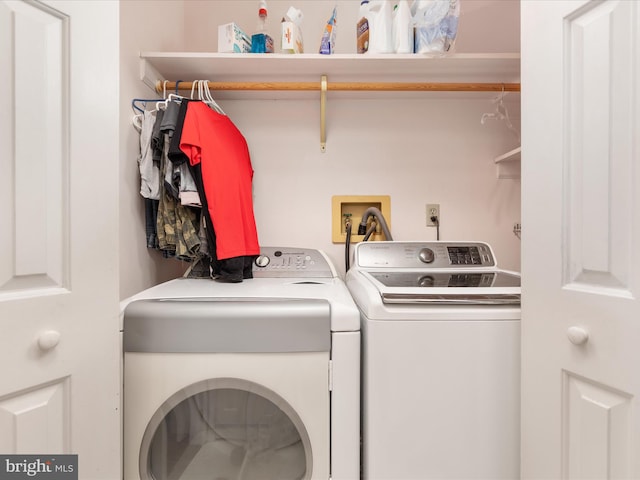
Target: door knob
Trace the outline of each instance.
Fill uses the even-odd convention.
[[[569,339],[572,343],[576,345],[580,345],[584,344],[588,341],[589,337],[589,332],[585,328],[581,327],[574,326],[567,329],[567,335]]]
[[[41,350],[49,350],[55,347],[59,343],[60,337],[60,332],[53,330],[49,330],[40,334],[38,338],[38,345]]]

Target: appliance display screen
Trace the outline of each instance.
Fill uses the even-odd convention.
[[[482,259],[478,247],[460,246],[454,246],[456,247],[449,246],[447,249],[450,261],[452,265],[482,265]]]

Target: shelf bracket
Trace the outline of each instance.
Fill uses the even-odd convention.
[[[320,149],[323,154],[326,150],[326,104],[327,82],[327,76],[322,74],[321,79],[320,108]]]
[[[140,64],[140,78],[144,84],[150,88],[158,93],[162,93],[162,84],[164,79],[162,75],[157,71],[151,63],[143,59]]]

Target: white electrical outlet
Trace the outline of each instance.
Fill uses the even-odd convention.
[[[433,227],[441,223],[440,208],[439,204],[426,204],[426,226]],[[432,221],[432,217],[437,217],[437,222],[433,220]]]

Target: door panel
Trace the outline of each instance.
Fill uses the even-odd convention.
[[[73,0],[37,1],[0,0],[0,80],[4,88],[0,100],[0,143],[4,149],[0,159],[0,250],[0,396],[0,451],[5,454],[77,454],[82,478],[112,480],[120,477],[119,376],[119,311],[117,258],[118,230],[118,84],[119,80],[118,21],[118,2],[104,1],[81,2]]]
[[[632,395],[614,390],[606,386],[585,379],[568,372],[564,372],[563,406],[564,414],[563,435],[563,478],[574,479],[585,479],[632,478],[629,461],[633,455],[631,438],[632,412]]]
[[[3,252],[9,253],[0,257],[0,299],[49,293],[51,288],[66,288],[68,273],[68,194],[69,152],[65,134],[69,133],[68,116],[65,106],[68,102],[68,56],[68,18],[61,13],[42,5],[19,2],[0,4],[0,14],[13,33],[8,44],[14,47],[5,58],[13,63],[14,74],[8,84],[13,86],[13,118],[7,117],[7,142],[2,144],[12,146],[13,155],[6,161],[12,174],[3,176],[1,189],[9,194],[6,202],[1,203],[2,218],[13,219],[5,225],[0,243]]]
[[[639,478],[640,460],[637,455],[640,437],[640,377],[633,366],[640,363],[637,341],[640,336],[640,214],[638,204],[640,137],[640,3],[626,0],[522,1],[522,220],[522,478],[536,479]]]
[[[0,399],[0,431],[5,433],[0,440],[0,452],[18,452],[28,454],[40,454],[44,452],[64,452],[69,451],[70,441],[70,428],[68,416],[69,400],[69,388],[68,377],[48,384],[34,387],[24,392],[17,392]]]
[[[638,47],[630,41],[633,2],[608,2],[601,3],[591,2],[571,13],[565,20],[565,33],[563,42],[566,114],[562,136],[566,139],[565,200],[567,246],[565,262],[565,282],[568,288],[594,290],[628,297],[630,246],[631,184],[629,180],[632,174],[633,106],[628,100],[633,97],[632,71],[634,55],[638,54]]]

